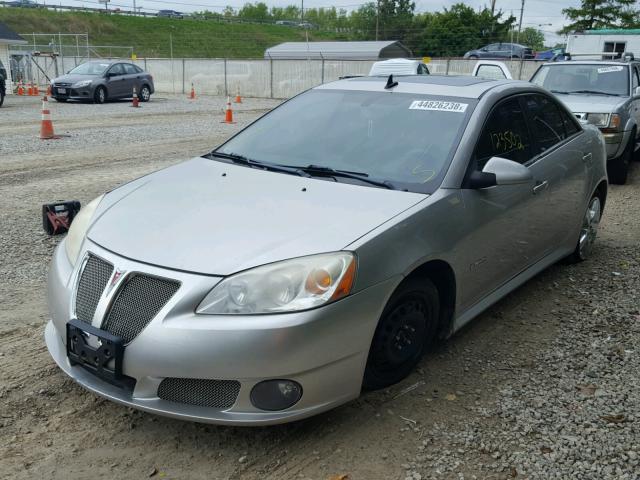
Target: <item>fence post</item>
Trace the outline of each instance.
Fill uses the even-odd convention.
[[[182,94],[185,94],[185,58],[182,58]]]
[[[147,60],[146,55],[143,60],[144,60],[144,70],[147,71]]]
[[[519,69],[518,74],[518,80],[522,80],[522,74],[524,58],[521,58],[520,61]]]
[[[228,96],[228,84],[227,65],[227,59],[225,56],[224,61],[224,95],[227,96]]]
[[[447,58],[446,63],[445,77],[447,75],[449,75],[450,63],[450,58]]]
[[[326,59],[322,58],[321,76],[321,84],[324,84],[325,74],[325,60]]]
[[[274,78],[273,71],[273,60],[270,56],[270,98],[274,98],[273,93],[273,76]]]

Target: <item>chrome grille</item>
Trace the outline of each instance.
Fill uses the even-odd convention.
[[[87,323],[91,323],[97,306],[101,296],[113,272],[113,265],[91,254],[86,262],[79,279],[76,295],[75,304],[75,312],[78,319]]]
[[[176,292],[180,284],[176,281],[140,274],[134,274],[128,278],[116,294],[112,305],[102,324],[102,329],[122,338],[127,343],[133,340],[149,323]]]
[[[159,398],[169,401],[186,404],[220,409],[224,408],[228,408],[234,405],[240,390],[240,382],[233,380],[219,380],[176,378],[165,378],[159,385],[157,394]]]

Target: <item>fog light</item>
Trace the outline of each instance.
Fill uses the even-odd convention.
[[[259,383],[253,387],[250,397],[252,404],[258,409],[272,411],[277,411],[286,409],[298,402],[302,395],[302,387],[296,382],[289,380],[268,380]]]

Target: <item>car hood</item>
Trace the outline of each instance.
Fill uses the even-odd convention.
[[[570,95],[554,94],[559,99],[574,113],[612,113],[618,105],[622,104],[629,98],[623,97],[606,96],[602,95],[576,94]]]
[[[70,74],[66,74],[55,78],[51,81],[54,83],[62,82],[60,83],[70,83],[72,84],[80,81],[89,79],[94,81],[102,77],[95,75],[90,75]]]
[[[202,158],[196,158],[189,161],[146,176],[107,194],[101,202],[88,233],[90,240],[115,253],[137,261],[178,270],[215,275],[226,275],[252,267],[280,260],[313,254],[340,250],[368,232],[424,199],[427,195],[337,182],[264,171]]]

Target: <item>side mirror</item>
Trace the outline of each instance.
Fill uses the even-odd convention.
[[[473,172],[469,179],[469,187],[473,189],[479,189],[499,185],[513,185],[526,184],[533,181],[533,176],[528,168],[517,162],[499,157],[492,157],[485,165],[482,172]]]
[[[634,96],[640,96],[640,86],[638,87],[636,87],[634,91]]]

